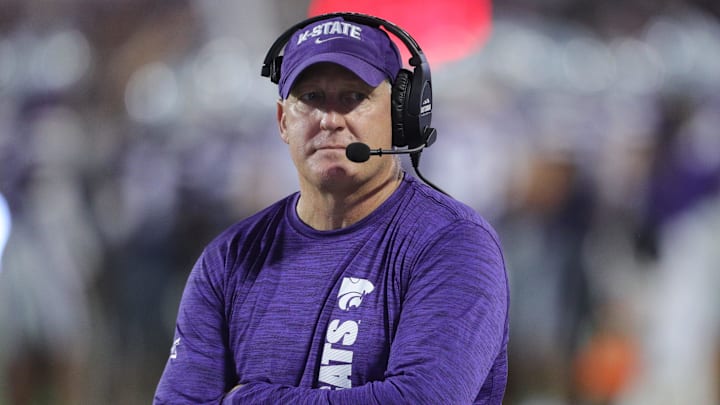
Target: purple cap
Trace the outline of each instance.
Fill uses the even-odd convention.
[[[302,28],[292,35],[284,50],[279,85],[279,92],[282,99],[286,99],[296,79],[307,67],[320,62],[330,62],[343,66],[354,73],[369,85],[375,87],[387,78],[392,84],[402,66],[399,50],[386,33],[380,29],[350,21],[346,21],[340,16],[332,19],[322,20]]]

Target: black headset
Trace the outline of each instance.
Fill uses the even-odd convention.
[[[330,13],[309,18],[294,25],[277,38],[270,48],[265,58],[260,75],[270,78],[273,83],[278,84],[280,80],[282,57],[281,52],[294,33],[298,30],[315,22],[342,16],[344,20],[378,28],[383,27],[402,41],[412,55],[408,63],[415,68],[411,72],[404,68],[399,71],[393,83],[391,101],[393,147],[407,147],[411,149],[423,146],[430,146],[435,141],[437,134],[436,130],[430,127],[432,112],[432,91],[430,69],[426,58],[416,41],[404,30],[398,26],[384,19],[360,13]],[[419,152],[415,155],[419,158]]]

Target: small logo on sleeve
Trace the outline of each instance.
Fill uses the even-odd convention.
[[[173,341],[173,342],[170,353],[170,359],[176,359],[178,354],[177,349],[180,344],[180,342],[181,338],[178,338]]]

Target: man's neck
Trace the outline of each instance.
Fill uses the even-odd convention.
[[[366,190],[347,193],[335,192],[324,192],[313,188],[309,189],[301,189],[301,195],[296,208],[298,216],[304,223],[317,230],[329,230],[340,229],[351,225],[361,220],[371,213],[390,197],[399,186],[404,175],[400,170],[397,175],[393,176],[378,184],[372,185]]]

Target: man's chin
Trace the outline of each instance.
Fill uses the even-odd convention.
[[[327,190],[338,190],[338,191],[350,188],[355,190],[357,181],[358,170],[352,167],[353,163],[348,161],[342,163],[334,164],[324,168],[318,175],[319,188]]]

